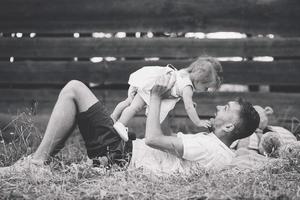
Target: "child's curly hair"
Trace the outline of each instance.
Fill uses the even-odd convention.
[[[204,57],[199,57],[187,68],[188,72],[193,73],[199,73],[199,81],[202,83],[208,83],[214,80],[214,84],[213,88],[215,89],[219,89],[223,81],[223,70],[222,66],[218,60],[216,58],[208,56],[202,56]],[[208,74],[207,72],[207,69],[210,69]],[[206,73],[203,72],[205,72],[206,70]]]

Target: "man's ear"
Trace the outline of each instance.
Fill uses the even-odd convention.
[[[232,132],[234,130],[235,126],[235,125],[231,123],[227,123],[229,124],[225,124],[223,127],[223,130],[226,132]]]
[[[264,108],[266,114],[268,115],[272,115],[273,113],[273,109],[270,107],[268,106]]]

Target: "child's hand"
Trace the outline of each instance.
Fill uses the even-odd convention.
[[[200,122],[196,125],[199,127],[203,127],[207,128],[211,127],[211,122],[208,120],[200,120]]]

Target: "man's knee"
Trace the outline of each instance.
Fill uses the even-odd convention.
[[[72,80],[68,82],[61,91],[60,94],[60,96],[67,96],[71,98],[76,98],[76,92],[77,94],[78,90],[80,90],[86,87],[81,81],[76,80]]]

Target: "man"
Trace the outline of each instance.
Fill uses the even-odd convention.
[[[213,133],[205,134],[201,133],[195,134],[190,134],[164,135],[159,122],[160,105],[162,99],[173,85],[175,81],[173,76],[166,75],[159,78],[156,83],[151,92],[151,101],[147,118],[145,136],[144,140],[139,139],[125,143],[112,127],[113,123],[102,102],[96,98],[92,92],[82,83],[78,81],[70,81],[61,91],[52,113],[43,139],[35,153],[17,162],[12,167],[3,168],[2,171],[9,169],[18,171],[28,168],[35,168],[39,169],[43,167],[45,162],[52,155],[62,148],[64,143],[73,131],[77,123],[83,137],[87,150],[88,156],[96,161],[100,157],[107,157],[111,164],[115,163],[122,165],[120,160],[124,159],[126,153],[132,152],[132,157],[130,163],[130,167],[142,167],[151,171],[164,173],[181,172],[188,172],[194,164],[209,168],[220,167],[229,163],[234,155],[228,147],[234,140],[249,136],[257,128],[259,121],[259,117],[252,105],[241,100],[230,102],[224,106],[217,106],[217,110],[215,119],[211,119]]]

